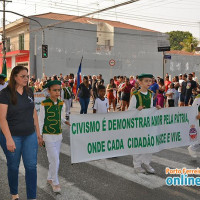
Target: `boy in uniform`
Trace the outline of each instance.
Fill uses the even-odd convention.
[[[153,107],[153,98],[152,91],[148,89],[152,83],[153,74],[142,74],[138,76],[140,88],[141,89],[133,91],[133,93],[132,97],[130,101],[129,109],[127,110],[134,110],[136,109],[140,111],[143,109],[147,109]],[[136,173],[143,173],[147,172],[153,174],[155,173],[155,171],[150,164],[152,156],[152,154],[148,153],[150,154],[141,154],[133,155],[133,160],[134,168]],[[161,108],[159,105],[155,106],[159,109]]]
[[[200,144],[193,144],[192,146],[191,144],[188,148],[189,153],[191,157],[196,158],[197,158],[197,151],[200,150]],[[199,127],[200,125],[200,94],[198,94],[194,100],[193,104],[191,105],[194,106],[198,106],[198,116],[197,114],[196,118],[199,119]]]
[[[61,89],[61,82],[57,80],[55,80],[47,83],[45,87],[48,88],[49,95],[50,97],[42,102],[40,107],[39,120],[40,129],[43,136],[43,138],[47,152],[47,155],[49,163],[49,169],[48,173],[47,182],[51,185],[54,192],[60,192],[61,190],[59,183],[58,177],[59,163],[59,159],[60,149],[62,138],[62,134],[61,123],[64,123],[70,125],[69,122],[64,119],[64,114],[63,101],[59,100]]]
[[[69,120],[70,108],[71,108],[72,98],[72,90],[70,84],[69,86],[69,81],[67,80],[63,83],[65,83],[65,85],[62,90],[61,94],[61,98],[64,100],[65,106],[65,114],[66,120]]]

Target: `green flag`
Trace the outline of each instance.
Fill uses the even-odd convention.
[[[7,77],[7,73],[6,60],[3,61],[3,65],[2,74],[3,74]],[[5,79],[7,80],[7,78]]]

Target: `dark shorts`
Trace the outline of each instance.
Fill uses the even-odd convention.
[[[130,98],[130,93],[122,93],[122,100],[128,102],[129,102]]]
[[[185,97],[185,99],[184,103],[188,105],[188,103],[191,97],[191,95],[188,96],[187,94]]]
[[[185,95],[181,94],[180,95],[180,102],[185,102]]]

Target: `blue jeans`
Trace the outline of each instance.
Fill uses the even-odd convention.
[[[9,185],[11,194],[14,195],[18,194],[18,181],[19,167],[21,156],[23,159],[25,170],[26,189],[27,195],[27,199],[36,199],[37,183],[37,157],[38,147],[37,136],[35,132],[33,134],[26,136],[12,136],[13,139],[15,143],[16,148],[14,152],[11,152],[7,150],[6,141],[5,137],[1,131],[0,132],[0,144],[3,150],[7,160],[7,164],[8,172],[7,171]]]
[[[80,114],[87,114],[88,105],[89,105],[90,98],[81,98],[80,96],[79,100],[81,107]]]

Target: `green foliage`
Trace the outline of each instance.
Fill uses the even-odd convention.
[[[194,51],[195,48],[198,44],[198,40],[195,38],[193,36],[190,32],[178,31],[170,31],[172,32],[167,32],[168,36],[169,34],[169,38],[171,49],[172,50],[183,50],[191,52]]]

